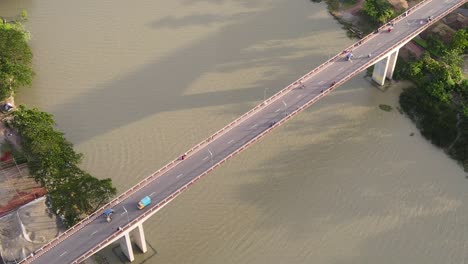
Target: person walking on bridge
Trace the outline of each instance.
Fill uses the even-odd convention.
[[[305,86],[302,81],[303,80],[299,81],[298,88],[303,89],[305,88]]]

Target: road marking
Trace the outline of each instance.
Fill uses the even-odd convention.
[[[59,256],[61,257],[66,254],[68,253],[66,251],[64,252]]]
[[[342,71],[343,69],[343,67],[342,67],[338,69],[338,71]]]
[[[379,46],[383,43],[380,42],[376,44],[378,45],[376,46]]]
[[[304,95],[301,94],[296,97],[298,99]]]
[[[230,144],[234,142],[234,140],[231,140],[227,143]]]
[[[395,34],[399,32],[398,30],[394,32],[396,33]]]
[[[179,175],[175,177],[178,178],[182,176],[184,174],[179,174]]]
[[[282,109],[280,108],[276,110],[275,113],[280,111]]]
[[[324,81],[320,81],[318,84],[320,85],[324,83]]]
[[[151,196],[155,194],[155,192],[153,192],[148,196]]]
[[[203,157],[203,161],[207,160],[209,157],[210,156],[206,156],[204,159]]]
[[[251,128],[255,128],[258,124],[253,124],[255,125],[251,126]]]
[[[95,231],[90,235],[92,236],[98,232],[99,231]]]
[[[120,214],[123,215],[126,213],[124,212],[122,213]]]

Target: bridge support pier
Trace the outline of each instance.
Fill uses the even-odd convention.
[[[129,233],[127,233],[119,240],[121,249],[124,254],[128,259],[131,262],[135,260],[132,247]]]
[[[137,225],[137,226],[132,232],[135,242],[135,243],[142,252],[143,253],[147,252],[147,246],[143,227],[143,223],[142,222]]]
[[[399,49],[395,49],[397,50],[392,51],[389,55],[375,64],[374,67],[372,78],[375,82],[382,86],[384,85],[386,77],[387,78],[391,80],[392,79],[399,51]]]

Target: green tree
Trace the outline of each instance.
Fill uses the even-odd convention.
[[[391,5],[385,0],[365,0],[363,8],[364,13],[368,15],[374,22],[379,23],[385,23],[390,19],[392,18],[394,14],[394,10],[393,10]]]
[[[460,29],[454,34],[451,45],[452,49],[453,49],[457,50],[459,54],[466,52],[466,51],[468,48],[468,30],[466,29]]]
[[[9,96],[20,87],[31,85],[33,74],[31,66],[32,57],[32,53],[27,42],[29,37],[28,33],[23,28],[21,24],[0,23],[0,100]]]
[[[113,187],[110,179],[100,180],[88,174],[81,171],[79,175],[70,179],[66,182],[60,185],[60,188],[57,188],[50,192],[50,197],[52,201],[52,209],[62,215],[65,223],[69,226],[73,225],[84,215],[92,213],[101,206],[108,202],[111,197],[115,195],[116,189]]]
[[[468,173],[468,81],[464,78],[461,70],[462,60],[460,55],[466,48],[466,30],[461,30],[456,33],[449,47],[442,47],[442,42],[435,36],[430,38],[429,51],[433,54],[437,53],[437,61],[427,53],[417,61],[409,63],[405,74],[415,83],[416,87],[404,90],[400,96],[400,104],[403,111],[414,121],[424,137],[428,138],[432,143],[445,149],[449,155],[460,162]]]
[[[436,54],[434,55],[440,56],[444,54],[447,50],[446,46],[437,36],[433,35],[429,35],[426,39],[426,42],[428,46],[427,49],[431,51],[431,53]]]
[[[55,123],[52,115],[35,109],[29,109],[24,106],[19,106],[17,110],[12,113],[13,119],[7,124],[17,130],[21,137],[24,154],[27,158],[30,172],[34,179],[47,189],[51,200],[52,207],[53,211],[58,213],[63,219],[65,224],[68,226],[75,224],[83,216],[92,212],[107,202],[116,192],[110,179],[99,180],[80,169],[78,166],[82,158],[81,154],[75,152],[71,143],[67,141],[62,133],[54,129]]]
[[[52,115],[35,109],[28,109],[24,106],[19,106],[18,110],[13,112],[13,118],[10,122],[11,126],[17,129],[22,138],[23,148],[25,155],[28,159],[29,163],[29,167],[34,178],[39,183],[49,189],[56,185],[63,178],[68,176],[59,172],[68,164],[78,164],[81,160],[82,155],[77,153],[73,149],[73,145],[65,139],[63,133],[56,131],[53,127],[55,123]]]

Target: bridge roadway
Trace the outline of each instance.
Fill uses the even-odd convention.
[[[149,210],[154,212],[165,204],[200,177],[205,174],[267,133],[330,92],[338,86],[377,61],[394,49],[429,26],[425,19],[430,15],[434,16],[434,21],[439,19],[456,6],[463,4],[467,0],[428,0],[407,14],[398,18],[394,30],[388,33],[383,26],[380,31],[367,36],[361,43],[357,43],[353,49],[354,58],[352,62],[346,61],[342,52],[323,65],[320,70],[315,70],[301,78],[306,88],[300,88],[297,82],[287,87],[255,108],[255,110],[240,119],[217,135],[211,137],[193,151],[189,152],[185,160],[174,160],[167,169],[156,175],[152,175],[149,180],[133,191],[120,197],[112,203],[115,212],[113,221],[109,224],[97,214],[84,222],[74,227],[77,231],[70,231],[36,252],[36,255],[27,258],[21,263],[54,264],[72,263],[78,260],[82,260],[101,248],[97,245],[105,246],[106,239],[120,236],[124,231],[119,231],[118,227],[130,228],[132,221],[145,220],[150,217]],[[137,202],[146,195],[150,195],[153,201],[149,207],[139,211],[136,206]],[[146,218],[142,218],[143,213],[147,213]],[[337,82],[334,86],[330,87],[333,82]],[[373,54],[369,59],[368,53]]]

